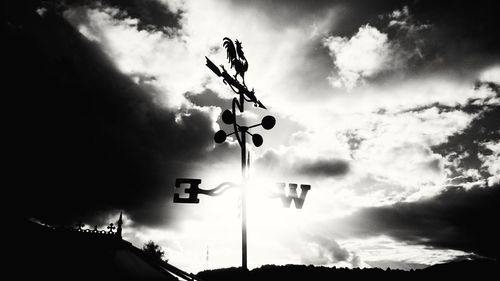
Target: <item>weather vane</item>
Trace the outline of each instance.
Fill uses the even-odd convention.
[[[214,136],[215,143],[223,143],[228,136],[234,135],[241,149],[241,166],[242,180],[241,184],[225,182],[212,189],[203,189],[198,186],[201,184],[201,179],[178,178],[175,183],[175,189],[180,188],[184,185],[189,185],[183,191],[189,197],[181,197],[179,193],[175,193],[173,200],[176,203],[199,203],[198,195],[202,194],[210,196],[216,196],[220,195],[229,189],[239,187],[241,191],[242,243],[242,268],[247,271],[247,239],[246,216],[246,206],[247,172],[250,164],[246,145],[247,143],[247,134],[251,136],[253,144],[259,148],[263,143],[263,139],[261,135],[252,133],[248,130],[261,126],[266,130],[272,129],[276,123],[276,119],[270,115],[265,116],[260,123],[250,126],[243,126],[237,123],[237,109],[243,114],[245,102],[251,102],[257,107],[267,110],[263,103],[256,98],[254,90],[248,90],[245,81],[245,74],[248,69],[248,62],[244,54],[241,41],[235,40],[235,45],[232,40],[226,37],[223,40],[223,46],[226,50],[228,60],[230,64],[230,68],[234,68],[236,73],[232,76],[227,72],[223,65],[217,67],[211,60],[206,57],[206,66],[215,73],[218,77],[222,77],[224,84],[228,85],[231,89],[238,97],[233,97],[231,110],[226,109],[222,114],[222,120],[225,124],[232,125],[233,132],[227,133],[223,130],[217,131]],[[273,197],[281,198],[284,207],[289,207],[293,200],[296,208],[301,209],[304,203],[307,193],[311,189],[310,185],[300,185],[301,189],[301,193],[299,197],[296,192],[297,184],[290,183],[289,186],[288,196],[285,192],[285,183],[278,183],[278,192],[273,195]],[[237,79],[239,74],[241,82]]]

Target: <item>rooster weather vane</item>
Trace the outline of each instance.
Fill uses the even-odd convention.
[[[237,123],[237,110],[243,114],[245,102],[250,102],[256,107],[267,110],[263,103],[256,98],[254,89],[250,90],[247,87],[245,81],[245,74],[248,69],[248,62],[243,51],[242,43],[236,39],[234,44],[231,39],[225,37],[223,40],[223,46],[226,50],[228,60],[230,64],[230,69],[234,67],[236,74],[230,75],[223,66],[217,67],[210,59],[206,57],[206,66],[219,77],[221,77],[224,84],[228,85],[233,92],[239,97],[233,97],[231,110],[226,109],[222,114],[222,121],[228,125],[232,125],[233,132],[227,133],[223,130],[217,131],[214,136],[214,141],[219,144],[225,142],[228,136],[234,135],[241,149],[241,164],[242,182],[239,184],[229,182],[225,182],[212,189],[203,189],[198,186],[201,184],[201,179],[180,178],[176,179],[175,186],[176,191],[184,185],[188,186],[183,191],[189,197],[182,197],[176,192],[173,199],[174,203],[199,203],[198,195],[202,194],[210,196],[219,196],[227,190],[240,187],[241,193],[242,240],[242,268],[247,270],[247,241],[246,218],[246,196],[248,169],[250,163],[246,145],[247,141],[246,139],[247,135],[251,136],[253,144],[259,148],[263,143],[263,139],[260,134],[252,133],[248,130],[261,126],[265,130],[271,130],[276,125],[276,119],[270,115],[265,116],[260,123],[250,126],[243,126]],[[289,207],[293,200],[297,209],[301,209],[304,203],[307,193],[311,189],[310,185],[304,184],[300,185],[301,191],[300,197],[297,194],[297,184],[289,183],[288,194],[285,193],[285,183],[277,183],[278,191],[271,196],[274,198],[281,198],[284,207]],[[237,79],[239,74],[241,82]]]
[[[236,73],[233,78],[236,80],[238,73],[242,79],[243,85],[246,87],[244,75],[248,68],[248,62],[245,57],[242,48],[242,44],[239,40],[235,40],[236,48],[231,39],[225,37],[223,40],[223,46],[227,51],[227,57],[231,65],[231,68],[235,68]]]

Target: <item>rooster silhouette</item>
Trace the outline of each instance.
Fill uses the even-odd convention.
[[[226,37],[223,40],[223,45],[225,49],[226,47],[227,53],[227,58],[231,64],[231,68],[234,66],[236,73],[234,76],[235,80],[238,74],[242,77],[243,85],[246,87],[245,80],[244,76],[246,71],[248,70],[248,63],[244,55],[242,48],[242,43],[236,40],[234,45],[232,40]]]

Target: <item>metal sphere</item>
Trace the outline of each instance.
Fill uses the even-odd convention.
[[[276,123],[276,119],[272,116],[268,115],[263,118],[261,123],[263,128],[267,130],[268,130],[272,129],[275,125]]]
[[[221,130],[219,130],[219,131],[215,133],[214,137],[214,141],[217,143],[223,143],[226,139],[226,135],[225,131]]]
[[[260,147],[263,143],[263,139],[261,135],[257,134],[253,134],[252,139],[253,144],[257,147]]]
[[[222,114],[222,121],[226,124],[233,124],[235,120],[234,116],[231,111],[226,109]]]

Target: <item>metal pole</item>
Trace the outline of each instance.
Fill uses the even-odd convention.
[[[247,238],[246,215],[246,184],[247,162],[246,139],[246,128],[241,128],[242,137],[241,139],[242,143],[241,148],[241,153],[242,175],[242,186],[241,197],[242,219],[242,270],[248,270],[247,265]]]

